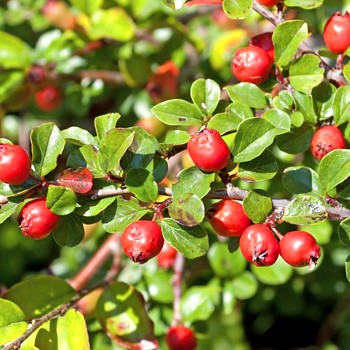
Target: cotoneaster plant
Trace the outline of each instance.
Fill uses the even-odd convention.
[[[250,45],[259,47],[263,49],[270,57],[272,62],[274,61],[274,47],[272,39],[273,32],[265,32],[252,37],[249,41]]]
[[[61,90],[54,86],[49,85],[43,88],[35,93],[35,100],[38,107],[42,110],[46,112],[51,112],[58,108],[62,101],[63,97]]]
[[[190,329],[182,325],[177,325],[169,328],[165,336],[166,342],[170,350],[196,350],[197,341],[194,332]]]

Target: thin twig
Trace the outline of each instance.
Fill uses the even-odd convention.
[[[183,255],[182,254],[178,252],[176,256],[175,262],[174,265],[174,273],[172,277],[172,285],[174,298],[173,303],[173,312],[172,325],[177,325],[181,324],[182,320],[180,307],[181,293],[181,288],[183,272],[185,263],[185,259]]]

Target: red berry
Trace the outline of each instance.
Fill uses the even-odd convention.
[[[309,266],[310,270],[314,267],[318,260],[320,256],[320,248],[317,244],[316,240],[312,235],[305,231],[293,231],[285,234],[280,241],[280,253],[283,259],[289,264],[295,267]]]
[[[18,185],[22,183],[28,179],[30,173],[31,167],[31,162],[29,157],[22,147],[17,145],[5,144],[0,144],[0,181],[12,185]]]
[[[281,0],[257,0],[258,3],[265,6],[270,7],[274,6],[281,2]]]
[[[195,335],[192,330],[182,325],[176,325],[178,326],[173,326],[169,328],[165,336],[166,342],[170,350],[195,350],[197,343]]]
[[[330,152],[335,149],[345,149],[345,140],[341,131],[335,126],[324,126],[317,130],[313,136],[311,143],[311,151],[313,155],[317,160],[321,160],[324,156]]]
[[[56,109],[60,104],[63,98],[62,93],[57,87],[53,86],[47,86],[35,93],[35,99],[37,106],[41,109],[46,112],[50,112]]]
[[[152,221],[146,220],[139,220],[135,222],[126,227],[126,228],[122,234],[121,239],[121,243],[124,251],[127,256],[133,261],[141,264],[145,263],[150,259],[156,256],[161,250],[163,246],[164,242],[160,226],[156,223]]]
[[[58,224],[60,220],[60,216],[56,215],[47,208],[45,198],[38,198],[25,204],[22,209],[18,217],[18,222],[22,231],[25,236],[30,237],[34,239],[42,239],[48,236],[51,232]]]
[[[270,56],[260,47],[251,45],[249,46],[237,49],[233,57],[232,70],[233,75],[241,82],[248,82],[256,84],[260,84],[264,82],[268,77],[271,71],[272,66],[272,62]]]
[[[266,32],[255,36],[250,39],[250,45],[256,46],[262,48],[270,57],[273,62],[274,60],[274,47],[272,39],[273,32]]]
[[[216,232],[218,234],[222,236],[241,236],[243,232],[247,227],[251,225],[251,221],[247,216],[241,204],[230,199],[225,199],[212,205],[207,214],[208,219],[211,225]]]
[[[243,233],[240,239],[239,245],[243,256],[245,257],[245,259],[251,262],[257,266],[269,266],[275,263],[279,255],[280,248],[277,240],[272,232],[269,228],[262,224],[255,224],[248,227]]]
[[[177,250],[165,241],[164,240],[164,244],[160,252],[156,257],[159,267],[166,269],[173,267],[176,258],[177,252]]]
[[[339,13],[341,12],[336,12],[330,17],[326,23],[323,34],[323,37],[326,45],[329,50],[335,53],[343,53],[349,48],[350,44],[350,13],[346,12],[345,14]]]
[[[188,152],[192,160],[197,167],[203,171],[209,172],[218,171],[224,168],[229,165],[231,157],[229,148],[225,142],[222,138],[217,130],[213,129],[205,129],[197,133],[192,136],[189,141],[187,147]]]

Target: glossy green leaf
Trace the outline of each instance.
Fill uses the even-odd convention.
[[[341,222],[338,228],[338,235],[341,241],[345,246],[350,247],[350,218],[347,218]]]
[[[338,88],[334,96],[333,103],[334,118],[337,125],[339,125],[350,121],[350,86],[343,86],[339,88]]]
[[[87,15],[91,15],[96,11],[100,9],[103,3],[103,0],[69,0],[70,3],[75,7],[81,11],[87,14]]]
[[[105,172],[102,168],[100,164],[100,159],[99,155],[98,148],[92,145],[85,145],[70,154],[68,158],[67,165],[71,167],[76,169],[80,167],[87,168],[93,175],[96,178],[105,177]]]
[[[285,134],[277,136],[277,142],[279,149],[287,153],[294,154],[302,153],[309,149],[314,132],[314,130],[312,126],[305,124],[301,127],[292,129],[290,133]]]
[[[304,121],[304,117],[302,113],[298,111],[294,112],[293,112],[290,117],[291,118],[291,122],[293,126],[297,128],[301,127]]]
[[[270,285],[282,285],[286,283],[290,278],[293,272],[293,268],[285,262],[283,260],[280,256],[275,263],[271,266],[259,266],[251,265],[251,269],[254,274],[259,281],[265,284]]]
[[[43,275],[38,275],[38,276],[25,280],[14,285],[6,292],[5,298],[17,304],[23,311],[27,320],[40,317],[52,310],[69,301],[75,294],[75,292],[69,284],[59,277]]]
[[[9,201],[9,202],[5,204],[0,206],[0,224],[2,223],[10,217],[15,213],[19,204]]]
[[[324,0],[285,0],[284,3],[286,6],[291,7],[298,7],[309,10],[309,9],[313,9],[319,7],[323,4]]]
[[[87,145],[91,144],[97,146],[97,143],[94,137],[86,130],[76,127],[73,126],[61,131],[61,135],[65,138],[66,142],[67,142],[80,146]]]
[[[228,17],[232,18],[233,19],[242,19],[247,18],[249,14],[252,7],[252,0],[223,0],[223,8]]]
[[[277,110],[270,109],[263,114],[262,118],[266,120],[272,125],[276,128],[276,134],[282,134],[290,131],[291,125],[291,120],[289,114],[280,110],[275,109]]]
[[[219,102],[221,93],[220,86],[214,81],[210,79],[204,79],[200,78],[202,79],[198,79],[192,84],[190,92],[192,100],[196,106],[197,106],[204,116],[208,116],[212,114],[215,110]]]
[[[289,78],[290,82],[294,89],[295,89],[306,94],[310,94],[313,88],[320,84],[324,77],[324,73],[325,69],[320,67],[321,62],[320,58],[313,54],[304,54],[296,61],[291,64],[289,71]]]
[[[161,143],[161,146],[176,145],[186,144],[189,140],[190,138],[190,134],[189,136],[188,132],[181,130],[169,130],[165,136]]]
[[[205,255],[209,249],[209,245],[208,236],[205,230],[201,226],[189,227],[182,226],[177,223],[171,218],[164,218],[161,222],[161,227],[164,239],[177,250],[184,255],[187,259],[193,259]]]
[[[282,178],[282,182],[284,187],[289,191],[296,194],[302,193],[306,193],[311,192],[321,194],[321,186],[318,174],[312,169],[307,167],[301,166],[295,166],[293,167],[288,167],[283,171]]]
[[[235,85],[225,87],[225,89],[228,93],[230,98],[233,102],[240,102],[245,104],[252,108],[261,109],[265,109],[268,105],[267,100],[263,91],[259,87],[254,84],[250,83],[243,82]],[[246,97],[249,96],[249,99]]]
[[[324,192],[327,193],[344,181],[349,177],[350,169],[350,150],[337,149],[330,152],[323,157],[320,162],[318,172],[319,176]]]
[[[183,295],[181,299],[180,309],[183,320],[186,322],[192,323],[196,321],[204,321],[208,320],[214,311],[216,306],[218,302],[220,292],[220,288],[216,286],[194,286],[187,290]]]
[[[154,179],[153,175],[147,170],[142,168],[134,168],[127,172],[125,180],[125,184],[129,191],[133,193],[140,201],[147,202],[154,202],[158,195],[158,188],[157,184]]]
[[[121,282],[115,282],[107,287],[99,299],[96,310],[96,318],[103,329],[107,332],[108,336],[118,344],[122,345],[130,349],[148,350],[157,349],[159,345],[154,335],[154,326],[145,309],[145,303],[141,293],[140,293],[133,287]]]
[[[347,280],[350,281],[350,256],[348,256],[345,262],[345,271]]]
[[[323,201],[320,197],[309,195],[300,195],[292,200],[289,204],[284,211],[283,220],[289,223],[297,225],[307,225],[316,223],[326,219],[328,215],[326,209],[325,205]]]
[[[171,280],[172,276],[172,272],[169,270],[160,269],[156,271],[149,271],[145,272],[144,276],[148,291],[151,299],[157,302],[162,303],[172,303],[173,299],[173,293]]]
[[[281,90],[278,95],[273,98],[273,104],[275,108],[288,112],[293,106],[295,102],[293,96],[290,92],[286,90]]]
[[[158,104],[151,109],[152,113],[162,122],[169,125],[182,126],[201,125],[203,122],[203,116],[195,105],[187,101],[179,99],[174,99],[165,101]]]
[[[116,113],[111,113],[99,116],[94,119],[94,124],[98,139],[101,140],[108,132],[116,127],[117,121],[121,118],[120,114]]]
[[[274,46],[274,55],[276,64],[281,67],[287,66],[291,61],[297,52],[299,46],[308,36],[308,27],[306,22],[299,20],[290,20],[282,23],[275,28],[272,38]]]
[[[313,125],[316,124],[317,117],[315,112],[314,105],[313,97],[304,93],[295,90],[293,95],[297,106],[297,110],[303,114],[304,120],[308,122]]]
[[[168,165],[167,161],[163,158],[158,156],[155,156],[151,162],[148,165],[146,169],[153,175],[155,182],[159,183],[160,182],[165,178],[168,172]]]
[[[333,98],[335,93],[337,89],[334,85],[325,81],[313,89],[312,94],[316,114],[319,115],[319,120],[327,119],[333,116]]]
[[[145,215],[151,211],[147,208],[141,206],[135,198],[131,198],[128,200],[124,200],[118,196],[113,203],[106,209],[102,218],[102,223],[105,230],[110,233],[119,233],[123,232],[126,227],[133,222],[141,218]]]
[[[44,123],[34,128],[31,133],[30,137],[32,145],[32,163],[35,169],[41,177],[46,175],[56,168],[57,164],[57,159],[64,149],[65,143],[64,137],[62,136],[58,127],[53,123]]]
[[[242,162],[246,162],[251,160],[257,157],[262,154],[265,149],[272,144],[276,135],[276,129],[270,123],[263,119],[259,118],[251,118],[241,122],[238,129],[234,142],[233,152],[234,158],[234,162],[238,163]]]
[[[52,232],[53,237],[57,244],[64,246],[73,247],[79,244],[83,240],[84,236],[84,229],[83,224],[78,215],[74,213],[65,216],[60,220],[59,224]]]
[[[215,173],[205,173],[200,170],[196,167],[191,167],[184,169],[177,174],[178,181],[172,187],[172,192],[174,197],[180,197],[187,194],[194,194],[200,198],[202,198],[209,192],[211,188],[211,184],[215,178]]]
[[[226,242],[214,242],[210,247],[208,254],[208,259],[210,266],[214,272],[216,276],[224,278],[231,278],[243,272],[247,264],[247,262],[243,257],[239,249],[232,253],[231,254],[229,250]]]
[[[272,202],[271,198],[265,194],[262,190],[253,190],[248,193],[248,195],[244,198],[243,203],[244,210],[248,217],[255,223],[263,223],[268,215],[273,209]]]
[[[70,188],[59,186],[49,186],[47,195],[46,200],[46,204],[49,209],[54,213],[58,215],[66,215],[71,213],[75,210],[76,206],[77,200],[76,194]]]
[[[197,195],[190,193],[177,197],[174,197],[172,203],[168,206],[168,210],[170,217],[180,224],[187,227],[191,227],[199,225],[203,221],[204,217],[205,211],[204,205],[202,201]]]
[[[14,71],[10,70],[12,71],[1,71],[0,74],[0,102],[10,103],[9,102],[13,97],[14,99],[13,94],[15,95],[17,90],[21,85],[25,76],[23,72],[21,71]]]
[[[249,271],[244,271],[239,275],[232,280],[232,287],[234,291],[236,297],[241,300],[244,300],[252,298],[257,292],[258,290],[258,283],[256,278],[254,274]]]
[[[267,149],[259,156],[252,160],[248,162],[244,162],[240,163],[237,175],[243,180],[250,181],[262,181],[271,179],[277,174],[278,170],[278,165],[276,160],[271,151]]]
[[[27,323],[25,320],[25,315],[18,305],[10,301],[0,298],[0,308],[1,312],[0,321],[0,345],[3,345],[18,338],[21,335],[27,330]]]

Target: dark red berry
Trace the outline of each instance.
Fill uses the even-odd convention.
[[[159,267],[166,269],[173,267],[177,254],[177,250],[165,241],[164,240],[164,245],[159,253],[156,257]]]
[[[35,93],[35,99],[37,106],[41,109],[46,112],[50,112],[56,109],[61,104],[63,96],[61,90],[54,86],[47,86]]]
[[[195,350],[197,343],[196,338],[194,332],[190,329],[182,325],[176,325],[178,326],[173,326],[169,328],[165,336],[166,342],[170,350]]]
[[[270,57],[273,63],[274,59],[274,47],[272,39],[273,32],[266,32],[255,36],[250,39],[250,45],[256,46],[262,48]]]

